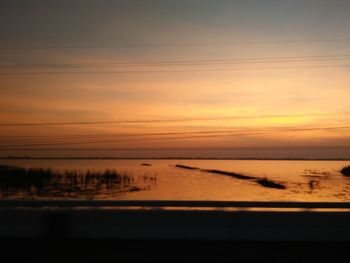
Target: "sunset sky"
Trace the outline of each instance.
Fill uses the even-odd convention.
[[[229,1],[220,0],[176,1],[96,1],[87,0],[39,1],[0,0],[0,156],[107,156],[130,157],[251,157],[350,158],[350,1],[303,0]]]

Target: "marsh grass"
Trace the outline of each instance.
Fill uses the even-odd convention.
[[[58,197],[81,198],[91,199],[99,195],[115,195],[130,192],[143,190],[143,188],[136,186],[132,175],[109,169],[102,171],[89,170],[85,171],[79,170],[66,170],[62,171],[58,170],[38,168],[25,168],[12,166],[0,165],[0,195],[7,196]]]

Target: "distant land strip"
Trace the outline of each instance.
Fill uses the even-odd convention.
[[[350,157],[348,158],[285,158],[253,157],[248,157],[240,158],[238,157],[232,158],[210,157],[180,157],[182,156],[174,157],[100,157],[96,156],[92,157],[53,157],[41,156],[37,157],[29,156],[9,156],[1,157],[0,155],[0,160],[269,160],[273,161],[274,160],[297,161],[350,161]]]
[[[19,150],[56,151],[210,151],[233,150],[343,150],[350,150],[350,145],[343,146],[335,145],[315,146],[309,145],[311,146],[244,146],[222,147],[214,147],[200,148],[202,147],[194,148],[174,148],[126,148],[128,147],[120,148],[62,148],[58,147],[54,148],[36,148],[26,147],[0,148],[0,151]]]

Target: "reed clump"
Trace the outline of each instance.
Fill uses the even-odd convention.
[[[0,165],[0,188],[2,187],[25,188],[33,186],[38,188],[42,187],[55,176],[51,169],[35,168],[25,168],[12,166]]]
[[[0,194],[8,196],[12,194],[23,194],[36,195],[42,197],[84,197],[92,197],[99,194],[106,194],[107,192],[116,194],[130,191],[143,190],[134,185],[134,179],[132,175],[114,170],[107,169],[103,171],[88,170],[84,171],[80,170],[55,170],[48,168],[27,168],[12,166],[0,165]]]
[[[350,165],[348,166],[343,167],[340,171],[344,176],[350,176]]]

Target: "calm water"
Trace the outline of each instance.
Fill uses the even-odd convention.
[[[135,187],[133,191],[115,192],[107,192],[93,197],[96,199],[123,199],[134,200],[138,199],[153,200],[230,200],[303,201],[350,201],[350,179],[340,175],[339,170],[344,166],[349,165],[349,161],[277,161],[255,160],[2,160],[0,164],[14,165],[24,167],[34,167],[51,168],[60,170],[73,169],[85,170],[90,169],[96,170],[113,169],[130,174],[133,178]],[[215,169],[239,173],[244,175],[270,179],[284,184],[287,188],[283,190],[264,187],[253,181],[233,178],[229,176],[209,173],[198,170],[188,170],[175,167],[176,164],[180,164],[197,167],[204,169]],[[143,163],[151,164],[149,166],[140,165]],[[39,198],[32,195],[30,198]]]

